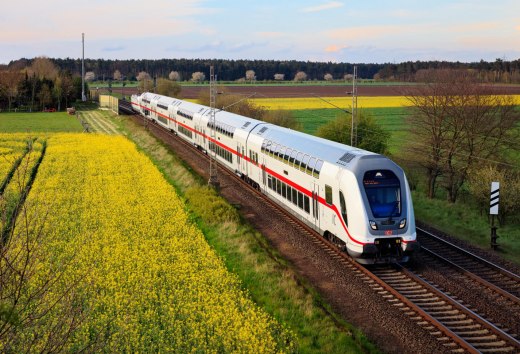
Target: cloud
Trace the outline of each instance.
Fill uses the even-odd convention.
[[[329,53],[334,53],[339,52],[349,47],[347,46],[340,46],[334,45],[330,45],[325,48],[325,51]]]
[[[520,25],[519,25],[515,27],[516,29],[516,30],[520,31]]]
[[[152,37],[158,34],[175,36],[190,33],[198,33],[204,35],[211,35],[215,32],[200,20],[203,15],[213,14],[219,11],[205,5],[206,0],[176,0],[173,10],[171,1],[165,0],[148,0],[145,7],[142,2],[133,1],[115,0],[108,2],[101,1],[81,2],[74,3],[73,11],[69,2],[65,0],[52,0],[53,5],[48,8],[28,3],[26,8],[15,2],[8,2],[2,12],[11,14],[4,20],[0,21],[0,41],[5,42],[17,43],[22,42],[70,40],[81,38],[81,32],[86,33],[86,39],[135,38]],[[22,3],[30,0],[18,0]]]
[[[111,47],[108,47],[102,48],[102,51],[110,52],[123,51],[127,49],[125,46],[115,46]]]
[[[345,5],[342,3],[337,1],[333,1],[320,5],[311,7],[307,7],[302,9],[301,12],[309,13],[318,12],[335,8],[343,7]]]

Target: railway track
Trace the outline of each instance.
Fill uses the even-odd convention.
[[[391,266],[367,268],[356,262],[334,244],[325,239],[306,225],[295,219],[290,213],[273,202],[262,193],[245,183],[256,199],[260,199],[271,206],[271,210],[291,224],[296,226],[302,236],[312,238],[312,242],[323,249],[334,259],[355,272],[356,276],[362,277],[365,283],[385,301],[402,311],[417,325],[428,331],[439,341],[443,344],[447,351],[477,353],[520,353],[520,342],[513,336],[463,305],[458,301],[432,284],[397,264]],[[201,153],[196,147],[163,128],[155,124],[150,123],[139,116],[135,119],[145,126],[152,125],[172,137]],[[219,172],[224,173],[233,178],[240,179],[237,175],[226,169],[219,166]]]
[[[417,228],[417,237],[423,252],[443,262],[468,277],[478,282],[483,286],[491,290],[512,302],[512,304],[520,308],[520,276],[509,271],[495,264],[461,248],[423,229]]]

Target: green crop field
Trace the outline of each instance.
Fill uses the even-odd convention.
[[[3,132],[79,132],[84,131],[76,116],[70,115],[64,112],[56,112],[52,113],[44,112],[40,112],[36,113],[4,113],[0,114],[0,131]]]
[[[407,107],[394,107],[390,108],[367,108],[362,111],[372,116],[380,126],[391,133],[389,144],[390,153],[395,153],[399,151],[403,144],[406,138],[406,124],[405,119],[409,111]],[[342,114],[350,116],[350,113],[343,113],[338,109],[305,109],[303,110],[296,110],[292,111],[295,118],[302,123],[303,131],[310,134],[316,134],[317,129],[322,125],[334,119],[338,116]]]

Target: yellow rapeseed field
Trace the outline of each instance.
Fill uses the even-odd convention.
[[[312,109],[322,109],[333,108],[333,106],[344,107],[352,107],[352,97],[325,97],[321,98],[315,97],[307,97],[305,98],[263,98],[251,99],[252,102],[259,106],[265,107],[270,110],[289,110]],[[411,106],[410,102],[403,96],[360,96],[358,99],[358,108],[382,108],[403,107],[407,107]],[[517,105],[520,105],[520,95],[514,95],[514,98]]]
[[[254,303],[242,289],[238,278],[227,271],[222,261],[207,244],[201,231],[189,221],[182,202],[151,161],[124,137],[92,134],[56,134],[48,137],[46,153],[26,204],[26,216],[31,222],[29,228],[32,235],[43,225],[43,235],[39,241],[38,271],[43,276],[34,278],[35,286],[54,270],[65,269],[45,300],[50,303],[58,299],[58,305],[49,312],[48,327],[55,325],[66,310],[60,297],[67,288],[66,303],[81,312],[79,328],[64,349],[65,353],[85,349],[108,352],[237,352],[260,353],[287,352],[295,350],[293,335]],[[20,349],[40,333],[24,333]],[[15,234],[22,235],[27,227],[19,222]],[[33,351],[45,351],[43,347],[34,346]]]
[[[348,97],[323,97],[323,99],[315,97],[308,97],[306,98],[264,98],[252,99],[251,101],[260,106],[263,106],[270,110],[288,110],[311,109],[332,108],[332,104],[341,107],[352,107],[352,98]],[[396,107],[411,106],[404,96],[367,96],[365,97],[358,97],[358,108]]]

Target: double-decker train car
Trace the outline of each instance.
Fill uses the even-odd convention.
[[[384,156],[250,118],[219,110],[215,110],[215,121],[211,120],[211,111],[209,107],[151,93],[132,96],[132,106],[135,111],[178,135],[196,146],[204,152],[215,151],[219,163],[237,174],[310,227],[345,250],[360,263],[368,264],[407,261],[412,254],[418,250],[411,193],[403,170],[396,164]]]

